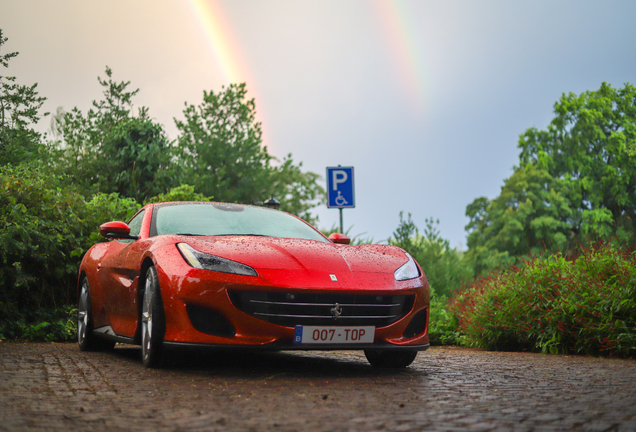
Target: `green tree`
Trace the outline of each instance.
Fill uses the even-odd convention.
[[[16,77],[0,75],[0,166],[9,165],[17,165],[23,162],[42,158],[41,134],[32,129],[31,125],[37,123],[40,118],[39,111],[46,98],[39,96],[36,89],[37,83],[30,86],[21,85],[16,83]],[[0,66],[7,68],[11,59],[17,56],[18,52],[11,52],[6,54],[0,54]],[[4,37],[0,28],[0,51],[8,38]]]
[[[477,199],[467,207],[466,213],[470,220],[467,229],[469,233],[467,258],[472,264],[477,274],[508,262],[513,264],[518,256],[524,256],[530,254],[540,254],[547,249],[562,249],[566,247],[571,235],[570,220],[573,214],[568,197],[568,191],[563,181],[554,178],[544,169],[538,169],[532,164],[527,164],[519,169],[505,182],[500,195],[491,201],[483,197]]]
[[[174,120],[181,133],[178,139],[178,163],[175,167],[181,183],[193,185],[197,191],[218,201],[260,204],[272,195],[281,201],[281,209],[310,219],[308,210],[319,203],[324,198],[324,191],[315,181],[320,177],[314,173],[301,171],[302,164],[295,165],[290,154],[278,165],[274,164],[275,160],[262,145],[261,124],[255,121],[255,100],[247,98],[246,84],[231,84],[217,93],[204,91],[202,103],[197,106],[187,103],[183,112],[185,120]]]
[[[247,90],[245,84],[231,84],[217,93],[204,91],[203,102],[197,106],[187,104],[183,112],[185,120],[174,120],[181,133],[178,139],[178,145],[182,183],[193,184],[197,191],[218,201],[249,203],[262,202],[265,185],[269,178],[269,165],[272,159],[265,148],[261,147],[262,138],[261,124],[255,121],[255,101],[246,99]]]
[[[154,197],[149,198],[145,203],[155,203],[175,201],[211,201],[211,197],[207,197],[202,194],[195,192],[195,188],[191,185],[184,184],[173,188],[165,194],[160,194]]]
[[[302,161],[295,165],[292,159],[292,155],[288,154],[283,160],[281,164],[277,166],[270,167],[269,185],[265,186],[263,200],[268,198],[268,191],[281,202],[281,210],[297,215],[314,225],[319,221],[310,213],[310,209],[323,202],[326,198],[326,191],[316,182],[320,177],[317,173],[301,171],[302,165]]]
[[[477,199],[467,207],[468,225],[468,255],[478,273],[515,260],[520,256],[548,251],[572,249],[578,242],[615,237],[622,241],[630,240],[634,234],[633,221],[636,215],[636,171],[634,166],[636,149],[636,87],[626,83],[622,89],[615,89],[603,82],[599,90],[585,92],[579,95],[565,93],[554,105],[555,116],[545,131],[531,127],[519,137],[520,162],[513,175],[505,181],[501,194],[493,200],[482,197]]]
[[[134,116],[132,99],[140,90],[128,91],[129,82],[113,82],[111,69],[106,67],[107,79],[98,78],[99,83],[103,88],[104,99],[93,102],[93,107],[84,115],[78,108],[66,113],[60,112],[56,117],[55,128],[62,141],[57,143],[60,169],[88,195],[98,192],[115,193],[141,201],[149,197],[166,191],[172,182],[167,169],[171,164],[172,148],[162,126],[150,119],[147,108],[142,106]]]
[[[633,219],[636,215],[636,160],[630,152],[636,145],[636,87],[628,83],[621,89],[615,89],[603,82],[599,90],[585,92],[580,95],[564,94],[554,107],[555,117],[544,132],[533,128],[527,130],[519,140],[521,166],[532,163],[545,169],[555,178],[560,179],[568,190],[573,214],[568,220],[574,233],[588,236],[594,233],[605,238],[613,234],[624,240],[631,236]]]

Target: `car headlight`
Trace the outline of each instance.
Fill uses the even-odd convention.
[[[252,267],[230,260],[220,257],[198,251],[185,243],[177,243],[177,247],[186,262],[190,265],[195,268],[227,273],[250,276],[258,276],[257,272]]]
[[[408,261],[395,271],[394,274],[395,280],[398,281],[406,280],[415,278],[420,276],[420,273],[416,263],[410,255],[407,252],[406,254],[408,258]]]

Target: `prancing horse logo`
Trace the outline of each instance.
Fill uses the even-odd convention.
[[[341,317],[343,310],[339,304],[338,303],[334,303],[336,304],[330,309],[332,315],[335,321],[340,315]]]

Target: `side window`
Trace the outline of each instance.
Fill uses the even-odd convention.
[[[142,222],[145,211],[145,210],[137,214],[134,218],[130,220],[128,224],[130,227],[130,235],[138,236],[140,232]]]

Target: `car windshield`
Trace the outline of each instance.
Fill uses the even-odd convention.
[[[237,235],[247,235],[307,239],[328,242],[322,235],[302,221],[286,213],[264,208],[235,204],[213,203],[185,203],[181,204],[162,205],[157,208],[155,223],[157,235],[174,234],[204,236]]]

